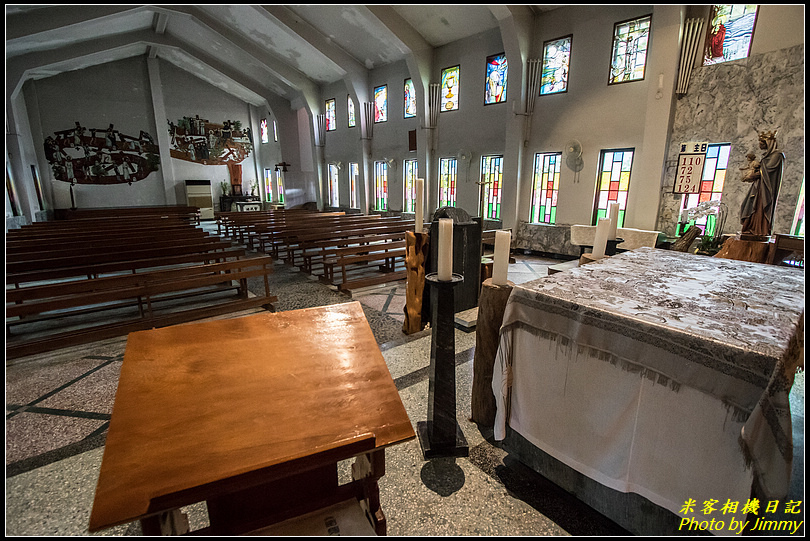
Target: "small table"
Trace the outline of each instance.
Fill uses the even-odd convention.
[[[384,448],[415,438],[415,433],[359,302],[174,326],[129,334],[89,526],[91,532],[140,519],[145,534],[185,533],[179,508],[206,500],[211,526],[202,533],[228,535],[246,533],[353,498],[365,500],[376,533],[385,533],[385,519],[380,508],[377,481],[384,473]],[[353,482],[338,486],[336,462],[357,456]]]

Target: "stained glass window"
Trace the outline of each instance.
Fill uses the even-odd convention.
[[[757,5],[713,5],[711,8],[704,57],[704,66],[748,57],[757,15]]]
[[[707,147],[703,173],[701,179],[699,193],[683,194],[681,209],[687,209],[695,207],[701,203],[709,201],[721,201],[729,158],[731,145],[725,144],[711,144]],[[717,218],[716,214],[711,214],[698,219],[690,221],[684,225],[679,234],[693,225],[698,225],[704,230],[704,235],[713,236]]]
[[[634,153],[634,149],[623,149],[621,150],[602,150],[601,155],[601,161],[597,186],[596,201],[593,218],[592,225],[596,225],[599,219],[607,218],[609,205],[615,202],[619,204],[617,227],[623,227],[624,218],[626,211],[628,191]]]
[[[541,77],[540,95],[544,95],[567,91],[572,36],[568,36],[544,42],[543,61]]]
[[[507,61],[505,53],[489,56],[486,60],[485,102],[487,104],[501,103],[506,101],[507,84]]]
[[[456,207],[456,192],[457,170],[457,158],[441,158],[439,164],[439,207],[443,207],[447,206],[452,207]]]
[[[335,100],[331,99],[326,101],[325,113],[326,131],[332,131],[336,129],[336,119]]]
[[[279,170],[280,171],[276,171],[276,183],[277,191],[276,198],[278,203],[285,204],[285,193],[283,177],[283,172]]]
[[[651,19],[650,15],[643,17],[619,23],[614,26],[614,33],[609,84],[620,83],[644,79]]]
[[[533,187],[530,222],[537,223],[556,224],[556,209],[562,159],[562,153],[545,153],[535,155]]]
[[[374,123],[387,121],[388,106],[387,95],[387,84],[374,89],[375,116]]]
[[[349,163],[350,194],[350,208],[359,208],[357,197],[357,193],[359,173],[359,167],[358,163]]]
[[[348,127],[355,127],[356,123],[355,108],[354,103],[350,95],[347,98],[348,123]]]
[[[264,169],[265,196],[267,202],[273,202],[273,188],[272,173],[272,169],[268,168]]]
[[[482,156],[481,178],[484,188],[483,194],[484,198],[484,218],[494,220],[500,219],[501,196],[502,180],[502,164],[503,156]]]
[[[337,165],[333,164],[328,164],[328,172],[329,200],[330,207],[339,207],[339,196],[338,173]]]
[[[440,111],[446,111],[457,110],[459,107],[459,88],[460,66],[455,66],[442,70],[441,81],[441,107]]]
[[[273,122],[274,138],[274,142],[277,142],[278,140],[277,123],[275,119]]]
[[[387,176],[388,169],[387,162],[380,161],[375,162],[374,179],[375,203],[374,209],[378,211],[383,211],[387,210],[388,193]]]
[[[406,79],[404,85],[404,118],[411,118],[415,117],[417,113],[416,108],[416,97],[415,88],[412,79]]]
[[[267,119],[261,119],[260,124],[261,143],[269,143],[269,136]]]
[[[417,168],[418,167],[417,160],[404,160],[404,212],[410,213],[415,212],[416,204],[416,190]]]

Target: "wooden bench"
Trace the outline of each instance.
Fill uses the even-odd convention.
[[[179,205],[159,205],[157,206],[123,207],[73,209],[54,209],[54,219],[62,221],[67,221],[80,219],[134,217],[155,216],[169,216],[184,219],[197,226],[200,222],[200,210],[197,206]]]
[[[269,294],[268,274],[272,271],[273,258],[262,256],[218,263],[196,265],[141,273],[37,285],[6,290],[7,358],[13,358],[123,335],[133,331],[165,326],[270,305],[278,298]],[[247,278],[264,276],[265,295],[253,297],[248,296]]]
[[[168,256],[150,257],[105,263],[85,264],[54,269],[38,269],[13,273],[6,272],[6,286],[19,287],[23,284],[30,284],[58,280],[84,278],[92,279],[116,274],[145,272],[184,265],[195,264],[205,264],[225,261],[245,257],[247,251],[239,246],[211,252],[205,251],[186,254]]]
[[[325,259],[334,258],[337,254],[339,249],[351,246],[400,240],[405,240],[405,232],[399,232],[384,234],[360,234],[356,236],[338,239],[329,239],[302,243],[301,248],[301,255],[302,261],[300,268],[310,274],[314,274],[316,266],[322,264]]]
[[[323,260],[324,271],[323,280],[338,287],[339,290],[345,291],[398,280],[406,278],[406,272],[404,268],[405,254],[405,240],[339,248],[334,257]],[[376,266],[380,271],[369,273],[370,268],[369,263],[384,262]],[[402,262],[403,268],[397,272],[396,266],[398,261]],[[334,271],[339,268],[341,274],[337,278]]]
[[[282,236],[273,246],[273,252],[276,258],[284,260],[288,264],[295,265],[302,252],[313,243],[322,243],[331,241],[336,244],[346,239],[360,236],[393,233],[399,233],[404,237],[404,232],[410,228],[410,222],[396,221],[377,223],[372,222],[348,225],[344,227],[339,226],[322,230],[308,230],[303,233]]]

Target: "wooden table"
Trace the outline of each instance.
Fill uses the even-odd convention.
[[[227,535],[247,532],[351,498],[367,501],[376,533],[385,533],[385,519],[379,505],[377,479],[384,474],[384,448],[415,438],[414,430],[359,303],[346,304],[167,327],[129,334],[89,526],[91,532],[141,519],[145,534],[185,533],[179,508],[206,500],[211,526],[202,533]],[[353,467],[355,480],[338,487],[336,462],[359,455]]]

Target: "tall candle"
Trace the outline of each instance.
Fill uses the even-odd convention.
[[[506,285],[508,278],[508,266],[510,250],[511,236],[511,232],[507,230],[498,230],[495,234],[494,258],[492,280],[493,285]]]
[[[415,233],[421,233],[424,225],[423,214],[423,207],[424,179],[420,178],[417,178],[415,204]]]
[[[453,259],[453,220],[448,218],[441,218],[439,222],[438,257],[438,270],[437,268],[438,279],[442,281],[449,281],[452,279]]]
[[[614,202],[609,204],[608,211],[608,217],[610,221],[610,227],[607,239],[610,240],[615,240],[617,235],[618,214],[619,210],[619,204]]]
[[[605,257],[606,245],[611,223],[609,218],[604,218],[598,220],[592,254],[593,258],[601,258]]]

